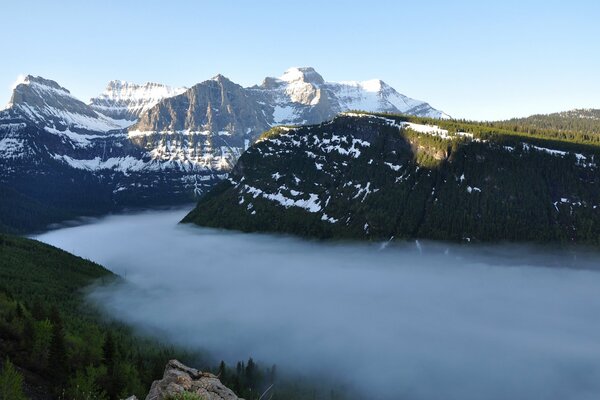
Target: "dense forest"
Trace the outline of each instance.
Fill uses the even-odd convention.
[[[241,157],[228,180],[219,185],[199,201],[198,206],[183,220],[206,226],[252,231],[284,232],[320,238],[352,238],[386,240],[390,238],[422,238],[463,241],[521,241],[600,244],[600,183],[595,161],[600,154],[599,142],[586,136],[550,136],[540,133],[514,131],[461,121],[437,120],[402,116],[357,114],[340,116],[331,122],[311,127],[276,129],[268,133]],[[422,133],[405,126],[399,127],[404,122],[426,125],[434,124],[448,131],[443,134]]]
[[[0,366],[0,399],[112,400],[124,398],[134,394],[143,400],[153,380],[160,378],[168,360],[176,358],[207,371],[219,374],[222,382],[246,399],[257,399],[263,391],[275,383],[269,393],[273,399],[324,399],[341,398],[340,391],[334,392],[298,378],[281,378],[276,366],[264,367],[252,359],[229,366],[199,353],[165,345],[155,340],[138,335],[125,325],[105,319],[92,305],[84,301],[85,288],[92,284],[109,284],[120,278],[101,266],[40,242],[8,235],[0,235]]]
[[[516,118],[492,123],[493,126],[502,127],[511,130],[517,130],[531,132],[538,132],[542,134],[547,134],[553,132],[558,132],[571,134],[600,135],[600,110],[596,109],[576,109],[573,110],[549,114],[538,114],[523,118]]]

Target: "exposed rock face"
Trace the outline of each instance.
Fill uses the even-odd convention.
[[[152,386],[146,400],[164,400],[171,396],[185,392],[189,392],[197,394],[203,399],[208,400],[244,400],[238,398],[235,393],[221,383],[215,375],[197,370],[186,366],[177,360],[170,360],[167,365],[162,379],[153,382]]]
[[[173,88],[169,86],[157,83],[150,82],[143,84],[139,84],[123,81],[114,80],[109,82],[104,92],[90,101],[90,106],[98,112],[116,119],[124,119],[134,121],[138,119],[141,114],[151,108],[163,99],[171,97],[185,92],[186,88]]]

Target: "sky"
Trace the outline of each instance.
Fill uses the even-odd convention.
[[[12,83],[22,74],[38,75],[54,80],[85,101],[101,92],[109,80],[118,79],[139,82],[154,81],[176,86],[191,86],[219,73],[244,86],[258,84],[267,76],[279,76],[291,66],[313,66],[327,81],[381,79],[405,95],[426,101],[456,118],[491,120],[578,108],[600,108],[600,55],[598,51],[600,2],[590,0],[558,1],[398,1],[307,0],[301,1],[152,1],[16,1],[0,0],[0,35],[3,39],[3,55],[0,64],[0,105],[9,101]]]

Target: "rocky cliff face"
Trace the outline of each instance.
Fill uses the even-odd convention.
[[[258,135],[269,128],[270,124],[265,115],[269,110],[268,106],[257,102],[253,95],[243,88],[223,76],[219,75],[214,78],[196,85],[181,95],[165,99],[140,117],[139,122],[129,130],[129,136],[131,140],[149,150],[154,157],[161,160],[175,159],[190,166],[199,166],[225,172],[230,170],[239,156]],[[168,143],[170,147],[164,147]]]
[[[114,80],[109,82],[104,92],[90,100],[90,106],[96,111],[112,118],[135,121],[145,112],[162,100],[185,92],[186,88],[174,88],[162,84],[149,82],[144,84],[139,84],[123,81]]]
[[[173,396],[187,392],[195,394],[204,400],[244,400],[238,398],[235,393],[223,385],[215,375],[209,373],[205,373],[186,366],[176,360],[170,360],[167,365],[162,379],[154,382],[145,400],[166,400]]]

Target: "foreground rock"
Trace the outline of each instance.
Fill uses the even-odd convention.
[[[165,400],[180,393],[189,392],[199,395],[203,400],[244,400],[238,398],[233,391],[223,385],[217,377],[210,373],[202,372],[186,366],[177,360],[170,360],[167,365],[162,379],[153,382],[149,393],[145,400]]]

